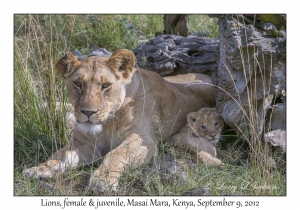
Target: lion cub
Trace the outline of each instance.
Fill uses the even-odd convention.
[[[218,114],[216,108],[203,108],[196,112],[192,112],[187,115],[187,125],[181,128],[180,131],[172,136],[171,140],[175,145],[184,146],[188,148],[192,154],[202,161],[207,164],[215,164],[219,165],[224,163],[216,157],[217,155],[214,145],[216,143],[219,141],[221,131],[224,125],[223,121]]]

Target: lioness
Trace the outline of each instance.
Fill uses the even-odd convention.
[[[192,154],[202,161],[207,164],[214,164],[218,165],[224,163],[217,158],[217,153],[214,144],[218,142],[220,137],[221,132],[224,125],[223,121],[218,114],[216,108],[210,108],[206,107],[201,109],[197,112],[192,112],[187,115],[187,125],[183,126],[178,133],[174,134],[171,139],[172,143],[176,145],[184,146],[188,148]]]
[[[130,165],[134,166],[145,163],[156,154],[158,141],[157,134],[159,124],[163,126],[163,135],[169,136],[177,132],[186,122],[186,115],[203,107],[211,107],[215,105],[214,93],[210,77],[199,74],[191,74],[188,82],[172,84],[153,72],[141,69],[135,68],[135,56],[131,51],[123,49],[115,52],[110,58],[91,56],[79,62],[73,54],[68,53],[58,60],[56,67],[65,83],[69,99],[74,108],[74,113],[76,120],[72,137],[66,146],[57,151],[45,162],[36,167],[30,168],[24,171],[26,174],[37,177],[51,177],[56,174],[62,173],[70,167],[74,168],[80,165],[86,165],[103,158],[101,165],[91,176],[89,185],[102,191],[109,186],[116,190],[118,180],[124,169]],[[186,85],[197,81],[195,84],[185,87]]]

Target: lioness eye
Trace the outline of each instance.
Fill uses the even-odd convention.
[[[106,89],[111,85],[109,83],[106,83],[102,84],[102,89]]]
[[[201,128],[205,130],[207,127],[204,125],[202,125]]]
[[[215,121],[214,126],[218,126],[219,124],[220,123],[216,122]]]
[[[81,84],[82,86],[81,82],[74,82],[74,86],[80,88],[81,88]]]

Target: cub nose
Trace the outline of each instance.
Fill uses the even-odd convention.
[[[214,133],[210,134],[211,137],[213,138],[217,135]]]
[[[81,112],[88,116],[88,117],[95,113],[96,113],[96,111],[88,110],[81,110]]]

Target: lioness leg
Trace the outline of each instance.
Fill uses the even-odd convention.
[[[116,190],[118,183],[119,178],[123,171],[129,166],[135,166],[146,163],[156,154],[157,144],[150,138],[146,136],[142,137],[136,133],[132,133],[122,144],[115,149],[110,152],[105,156],[103,161],[99,168],[94,172],[90,179],[90,187],[96,188],[101,191],[103,191],[108,187],[112,187],[113,190]]]
[[[25,175],[32,176],[36,178],[41,177],[46,178],[50,178],[56,174],[62,173],[70,167],[75,168],[80,165],[85,165],[95,161],[95,160],[99,159],[101,155],[94,149],[94,145],[86,143],[84,144],[79,141],[75,139],[70,141],[67,145],[56,152],[45,162],[36,167],[29,168],[24,170]],[[84,151],[95,151],[93,152],[84,153]]]

